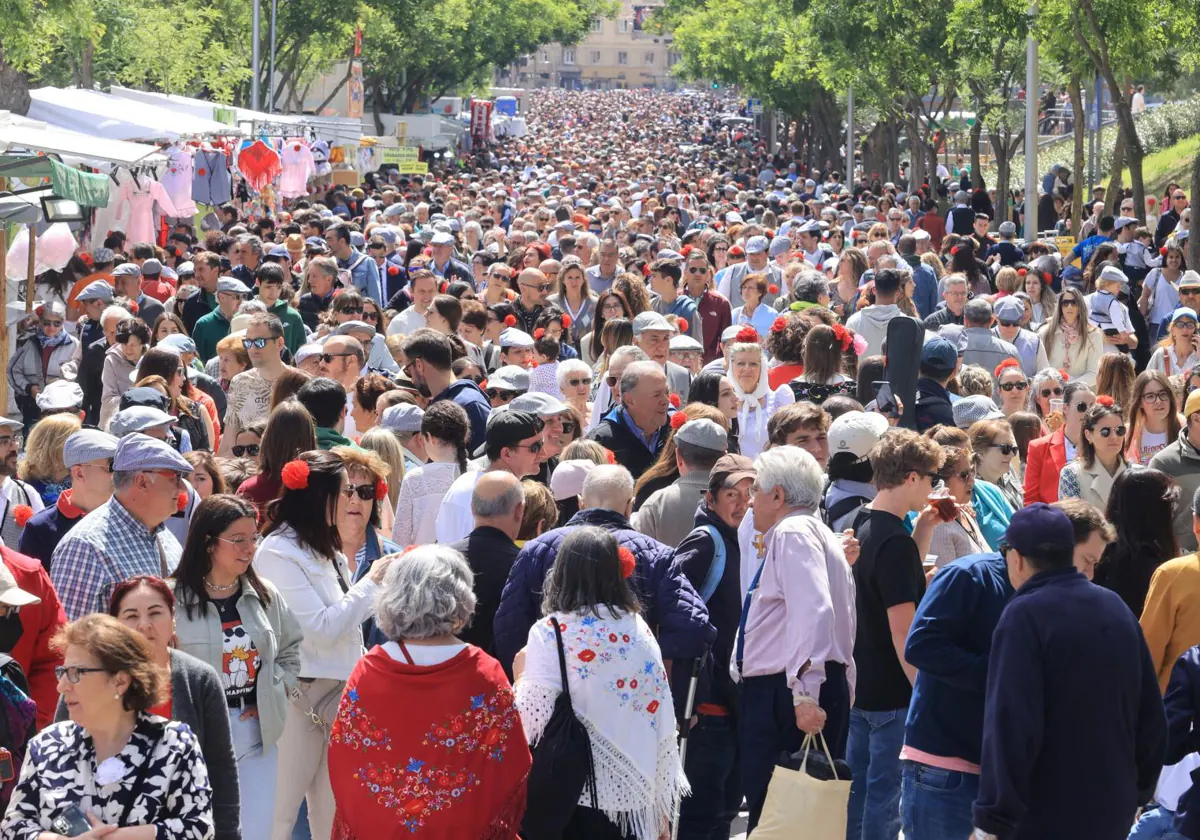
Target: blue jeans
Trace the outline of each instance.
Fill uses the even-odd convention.
[[[1160,806],[1155,806],[1145,810],[1131,831],[1128,840],[1185,840],[1184,836],[1174,830],[1175,813]]]
[[[901,825],[899,807],[901,787],[901,763],[899,756],[903,744],[907,709],[888,711],[865,711],[853,707],[850,714],[847,761],[853,774],[848,807],[847,840],[897,840]]]
[[[979,789],[979,775],[947,770],[912,761],[904,761],[901,803],[901,814],[905,840],[942,840],[946,838],[969,838],[973,830],[972,806]]]
[[[678,837],[682,840],[728,840],[732,821],[736,818],[742,798],[736,720],[731,716],[699,715],[697,724],[691,728],[688,738],[685,769],[692,791],[681,803]]]
[[[292,836],[292,840],[313,840],[308,820],[308,815],[307,800],[302,800],[300,806],[298,817],[293,829]]]

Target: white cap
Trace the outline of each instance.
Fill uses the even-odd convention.
[[[830,426],[828,434],[830,457],[843,453],[851,453],[857,461],[863,459],[889,428],[889,422],[882,414],[852,411],[837,417]]]

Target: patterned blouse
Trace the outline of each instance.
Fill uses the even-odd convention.
[[[211,791],[207,770],[197,740],[187,725],[140,713],[136,729],[124,749],[97,772],[95,752],[91,737],[72,720],[53,724],[40,732],[29,743],[17,785],[0,828],[0,835],[11,840],[36,840],[40,833],[51,831],[53,820],[72,804],[98,816],[107,825],[117,825],[132,794],[143,761],[151,762],[142,789],[131,810],[127,826],[138,826],[152,818],[161,840],[211,840],[214,834]],[[109,762],[117,762],[119,775],[108,784],[100,784],[110,767]]]

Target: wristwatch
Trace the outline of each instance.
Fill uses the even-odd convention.
[[[979,828],[974,828],[974,840],[998,840],[997,836]]]

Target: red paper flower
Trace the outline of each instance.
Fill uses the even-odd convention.
[[[778,294],[779,288],[777,284],[770,284],[768,287],[768,294]]]
[[[741,328],[735,336],[735,341],[743,343],[757,343],[759,339],[757,332],[752,326],[747,325]]]
[[[186,508],[188,500],[188,494],[184,491],[179,491],[177,498],[177,511],[184,511]]]
[[[1164,246],[1160,248],[1160,255],[1166,256],[1168,250],[1166,246]]]
[[[618,464],[614,452],[606,448],[605,451],[606,459],[608,464],[613,465]]]
[[[689,323],[686,318],[678,317],[676,323],[677,328],[680,334],[688,333],[689,328]]]
[[[688,417],[682,412],[677,412],[672,414],[670,420],[670,425],[673,431],[677,431],[688,421]]]
[[[298,459],[286,463],[281,472],[282,482],[287,489],[298,490],[308,488],[310,468],[306,462]]]
[[[1048,284],[1052,282],[1052,277],[1051,273],[1047,271],[1048,272],[1043,272],[1042,277],[1044,282]]]
[[[959,250],[959,246],[953,246],[950,251],[951,255],[955,255],[957,254]]]
[[[538,327],[534,332],[533,338],[537,339],[541,339],[545,334],[545,329]]]
[[[504,324],[508,327],[512,327],[516,325],[517,321],[515,315],[509,314],[504,318]]]
[[[636,560],[632,552],[627,548],[623,546],[618,549],[618,553],[621,569],[622,578],[628,578],[632,576],[636,568]]]
[[[23,528],[30,518],[34,515],[34,511],[31,506],[25,505],[16,505],[13,510],[13,516],[16,523],[19,528]]]
[[[1027,268],[1021,268],[1017,270],[1018,276],[1023,278],[1027,276]]]
[[[127,310],[131,312],[131,314],[138,315],[139,310],[138,304],[134,301],[129,301],[126,306]]]
[[[994,370],[994,377],[998,379],[1005,370],[1009,368],[1019,367],[1020,364],[1018,360],[1010,357],[1001,362]]]
[[[778,316],[773,322],[771,328],[771,333],[781,333],[786,329],[787,321],[784,316]]]
[[[571,316],[568,314],[563,314],[561,318],[561,324],[564,329],[571,327],[572,321]]]
[[[1065,384],[1070,380],[1070,375],[1066,369],[1057,369],[1057,372],[1062,383]]]
[[[447,292],[448,286],[448,281],[443,281],[439,287],[439,293],[444,294]]]
[[[378,502],[388,496],[388,483],[381,478],[377,478],[375,486],[375,497]]]
[[[1108,395],[1101,395],[1096,398],[1095,404],[1111,408],[1116,404],[1112,396]]]
[[[669,395],[669,402],[671,406],[675,408],[679,408],[681,403],[680,397],[677,393],[673,393]]]
[[[853,334],[841,324],[836,324],[832,327],[836,340],[840,343],[842,351],[845,352],[849,350],[853,342]]]
[[[387,269],[388,276],[397,276],[400,270],[399,266],[393,265],[389,265]]]

